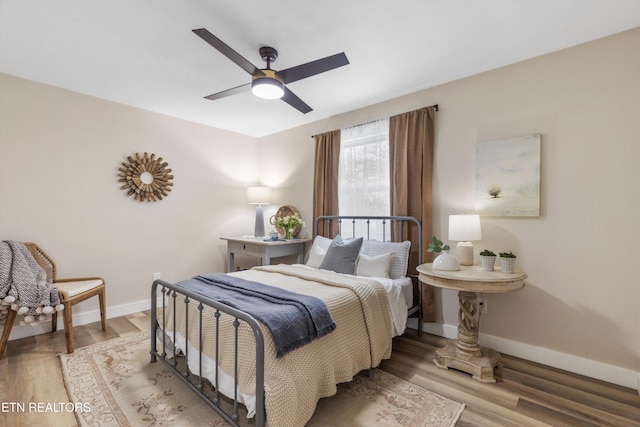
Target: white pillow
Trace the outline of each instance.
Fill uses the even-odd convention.
[[[306,265],[314,268],[318,268],[322,262],[325,256],[328,249],[332,242],[332,239],[317,235],[314,240],[311,248],[309,251],[307,260]]]
[[[371,256],[361,253],[360,253],[356,262],[356,266],[355,275],[358,276],[372,277],[385,278],[389,278],[391,264],[395,254],[391,252],[384,254],[375,256]]]
[[[364,240],[361,250],[361,253],[371,256],[375,256],[390,253],[394,253],[390,268],[389,277],[392,279],[397,279],[406,277],[408,265],[409,253],[411,245],[411,241],[397,242],[384,242],[369,240]]]
[[[313,244],[309,252],[308,258],[306,264],[307,266],[315,268],[319,268],[326,254],[326,250],[322,249],[319,245]]]
[[[313,242],[314,247],[316,245],[318,246],[325,251],[327,251],[333,240],[333,239],[318,235],[319,236],[316,236]]]

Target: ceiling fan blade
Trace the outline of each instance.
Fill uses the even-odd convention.
[[[282,78],[285,84],[293,82],[349,64],[349,62],[344,52],[334,55],[289,68],[284,70],[278,71],[278,75]]]
[[[193,32],[220,52],[251,75],[264,75],[264,73],[226,44],[207,30],[203,28],[192,30]]]
[[[210,100],[214,100],[226,97],[244,92],[250,89],[251,85],[252,84],[248,83],[226,90],[207,96],[205,98]]]
[[[314,110],[291,91],[286,87],[284,87],[284,94],[281,99],[293,107],[297,109],[301,112],[305,114]]]

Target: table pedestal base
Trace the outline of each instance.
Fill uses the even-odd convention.
[[[450,342],[444,348],[437,350],[434,362],[437,367],[444,369],[453,368],[471,374],[473,378],[482,383],[495,383],[494,372],[494,368],[500,365],[500,354],[491,349],[481,348],[481,354],[475,356],[462,354],[458,349],[455,342]]]

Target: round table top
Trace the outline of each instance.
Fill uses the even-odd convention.
[[[502,293],[515,291],[524,287],[524,281],[528,276],[521,271],[517,270],[512,273],[506,273],[498,269],[494,271],[484,271],[481,265],[465,266],[460,266],[460,270],[456,271],[450,271],[434,269],[432,263],[418,265],[419,278],[422,282],[433,286],[461,291],[485,293]]]

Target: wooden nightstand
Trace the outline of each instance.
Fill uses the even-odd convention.
[[[310,238],[302,239],[294,239],[282,241],[264,241],[264,237],[224,237],[220,239],[227,241],[228,255],[229,259],[228,270],[230,272],[234,270],[234,259],[236,254],[252,256],[260,258],[263,265],[269,265],[272,258],[297,255],[297,263],[303,264],[304,260],[304,255],[305,243],[310,242]]]
[[[455,342],[451,342],[441,349],[437,350],[434,362],[438,367],[443,369],[454,368],[472,374],[473,378],[484,383],[495,383],[494,369],[500,362],[500,354],[491,349],[481,347],[478,342],[480,310],[477,303],[477,293],[503,293],[516,291],[524,287],[527,275],[520,271],[512,273],[504,273],[499,270],[493,271],[484,271],[481,267],[476,265],[468,267],[462,265],[459,271],[446,271],[434,269],[430,263],[417,266],[419,280],[426,284],[437,287],[457,290],[459,302],[458,325],[458,338]]]

